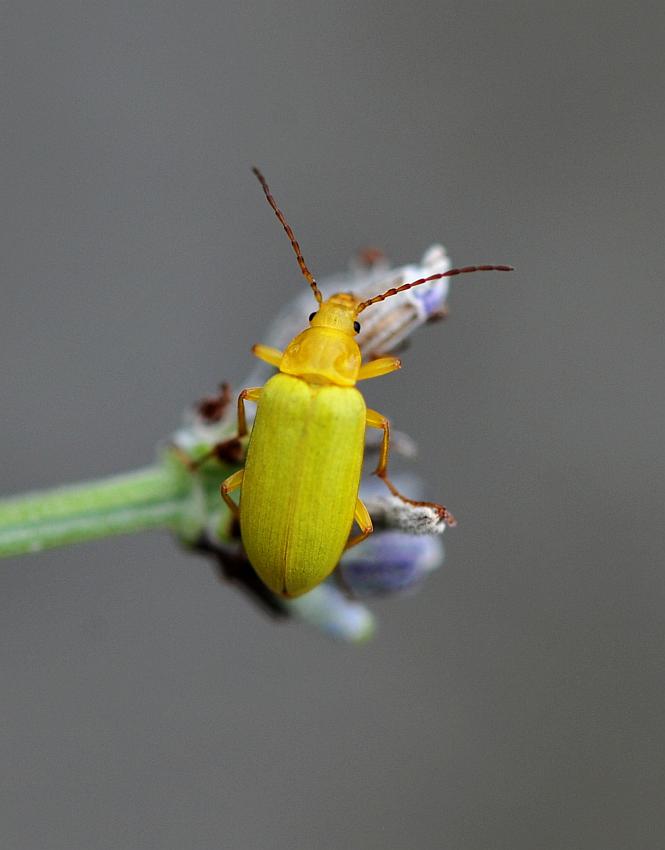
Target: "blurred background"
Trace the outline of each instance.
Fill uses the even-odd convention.
[[[665,842],[663,476],[662,112],[664,16],[661,3],[300,2],[24,2],[4,4],[1,58],[3,115],[0,337],[3,494],[124,471],[152,462],[156,443],[178,426],[183,408],[227,379],[237,386],[253,367],[250,352],[277,309],[304,287],[287,242],[248,169],[262,166],[318,277],[339,272],[360,247],[377,244],[398,264],[417,260],[432,242],[443,241],[456,264],[513,262],[516,273],[453,280],[450,320],[417,333],[400,373],[366,385],[367,400],[417,440],[428,492],[458,515],[459,527],[446,533],[447,561],[420,593],[375,604],[381,631],[362,648],[336,644],[299,624],[275,624],[163,532],[108,540],[0,563],[0,789],[0,843],[3,848],[277,848],[661,848]]]

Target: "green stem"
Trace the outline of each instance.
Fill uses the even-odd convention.
[[[176,465],[165,463],[95,481],[84,482],[26,494],[0,500],[0,557],[33,552],[115,534],[122,534],[155,527],[179,528],[186,513],[191,494],[191,477],[182,474]]]

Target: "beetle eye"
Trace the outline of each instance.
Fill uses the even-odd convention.
[[[309,315],[308,320],[311,322],[313,318],[317,315],[317,311],[313,312]]]
[[[353,325],[355,333],[359,333],[361,329],[361,325],[360,324],[358,321],[354,321],[354,325]]]

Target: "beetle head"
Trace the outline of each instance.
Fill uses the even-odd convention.
[[[356,320],[358,301],[349,293],[340,293],[332,296],[321,304],[318,311],[310,315],[310,326],[315,327],[322,327],[341,331],[352,337],[358,332],[359,326]]]
[[[343,293],[335,295],[320,304],[319,310],[310,316],[310,326],[292,340],[285,350],[280,365],[280,371],[302,378],[313,384],[322,383],[349,386],[355,385],[361,364],[361,354],[355,336],[359,329],[356,319],[356,299],[351,295]]]

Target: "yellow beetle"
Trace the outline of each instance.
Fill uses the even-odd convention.
[[[510,271],[511,266],[472,266],[451,270],[393,288],[366,301],[358,301],[351,294],[339,293],[324,301],[292,231],[258,169],[253,169],[297,256],[300,269],[312,289],[319,307],[309,318],[309,327],[293,339],[284,351],[255,344],[253,354],[280,370],[264,386],[244,389],[238,397],[238,438],[248,433],[244,402],[257,402],[257,410],[247,450],[245,466],[223,481],[221,495],[239,520],[242,540],[247,556],[260,578],[274,593],[288,597],[303,595],[324,580],[336,567],[344,550],[366,538],[373,530],[369,513],[358,495],[367,426],[384,430],[376,473],[396,497],[415,505],[427,505],[435,509],[443,522],[453,526],[456,522],[443,505],[409,500],[398,491],[387,476],[390,435],[389,421],[382,414],[367,408],[355,383],[400,369],[398,358],[382,357],[363,364],[355,336],[360,330],[357,316],[370,305],[422,283],[462,273],[493,270]],[[240,487],[239,505],[229,495]],[[355,520],[360,533],[349,537]]]

